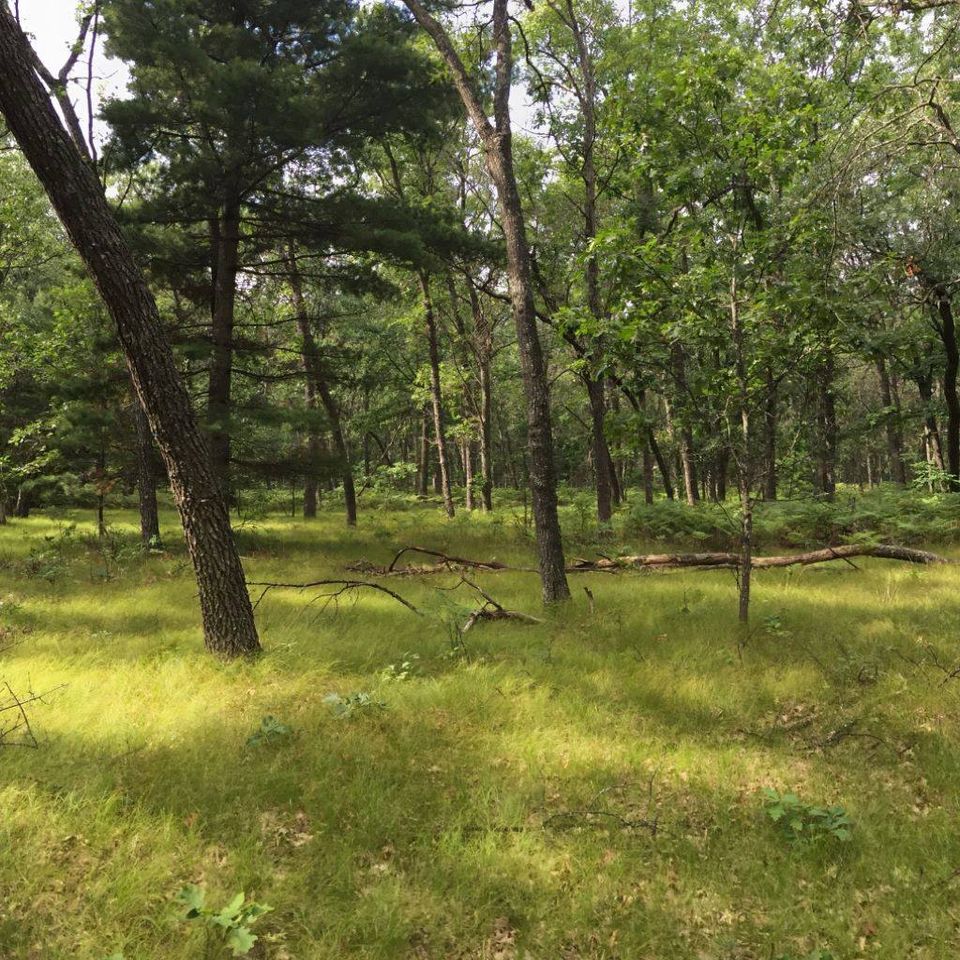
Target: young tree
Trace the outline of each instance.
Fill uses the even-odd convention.
[[[509,104],[513,70],[513,49],[507,0],[493,0],[493,42],[496,60],[493,99],[493,123],[489,118],[480,95],[444,27],[419,0],[403,0],[422,28],[430,35],[451,74],[453,82],[484,149],[486,167],[497,193],[506,248],[508,286],[519,347],[527,410],[530,486],[537,540],[539,569],[544,602],[551,603],[569,598],[558,512],[549,391],[543,354],[537,328],[532,270],[522,203],[513,162],[512,130]]]

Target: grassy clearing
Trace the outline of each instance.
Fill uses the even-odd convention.
[[[0,676],[21,692],[67,685],[31,711],[40,749],[0,749],[0,958],[153,960],[210,957],[201,932],[178,920],[173,898],[184,883],[200,883],[215,906],[242,890],[275,909],[257,924],[257,956],[306,960],[342,958],[621,958],[625,960],[767,960],[829,950],[835,958],[950,958],[958,956],[960,680],[943,682],[957,658],[960,568],[910,568],[881,561],[758,573],[752,635],[738,651],[735,590],[729,571],[576,578],[574,603],[541,625],[479,624],[458,653],[449,622],[473,607],[468,594],[443,592],[454,576],[390,581],[428,614],[422,619],[373,592],[323,608],[310,593],[271,592],[257,611],[267,655],[255,663],[221,665],[202,652],[189,572],[179,551],[140,560],[132,548],[134,515],[121,514],[112,559],[85,542],[88,516],[40,517],[0,528],[0,624],[9,647],[0,655]],[[531,546],[517,523],[465,517],[449,522],[421,509],[367,514],[356,532],[345,532],[336,513],[309,524],[271,517],[240,533],[250,579],[303,580],[342,576],[345,563],[361,558],[384,563],[398,544],[415,542],[468,555],[529,563]],[[804,802],[843,805],[855,823],[852,841],[791,846],[763,814],[762,789],[794,790]],[[476,580],[507,607],[539,614],[535,577],[487,573]],[[292,735],[250,747],[246,740],[270,714],[294,730]],[[362,692],[383,703],[339,715],[325,698]],[[597,597],[592,614],[582,587]],[[79,518],[75,534],[57,533]]]

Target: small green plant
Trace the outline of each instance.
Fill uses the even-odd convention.
[[[401,682],[422,676],[422,670],[419,653],[405,653],[399,661],[389,665],[380,672],[379,676],[382,682]]]
[[[763,790],[763,804],[765,812],[780,833],[791,843],[798,844],[816,842],[828,838],[847,843],[851,838],[853,825],[845,809],[839,806],[825,807],[806,804],[793,793],[782,793],[770,787]]]
[[[266,715],[261,721],[260,727],[246,740],[247,746],[253,747],[285,741],[293,736],[293,729],[272,715]]]
[[[248,900],[243,892],[238,893],[227,905],[218,910],[205,906],[205,890],[194,884],[188,884],[178,892],[176,899],[186,910],[183,920],[199,922],[206,931],[209,943],[219,943],[231,951],[234,956],[247,956],[258,939],[249,929],[260,917],[271,911],[272,907]]]
[[[385,702],[374,698],[366,692],[356,692],[347,696],[342,696],[334,692],[330,692],[324,698],[324,702],[328,704],[338,718],[345,719],[359,712],[372,712],[378,710],[384,710],[388,707]]]
[[[765,616],[763,622],[765,632],[770,636],[785,638],[789,638],[791,634],[785,627],[781,616],[774,614]]]

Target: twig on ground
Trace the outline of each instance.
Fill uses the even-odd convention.
[[[254,604],[255,611],[269,591],[275,589],[293,589],[301,591],[318,587],[330,586],[340,588],[332,593],[320,594],[316,599],[334,600],[344,593],[354,590],[365,589],[372,589],[382,593],[392,598],[418,616],[422,616],[421,611],[409,601],[394,591],[381,585],[367,581],[357,580],[326,579],[303,583],[259,582],[248,582],[248,587],[263,587],[262,592]]]

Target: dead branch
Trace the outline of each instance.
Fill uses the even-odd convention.
[[[474,590],[484,601],[483,605],[471,613],[460,632],[461,637],[465,634],[477,623],[482,620],[498,620],[509,619],[531,624],[542,624],[544,621],[535,617],[515,611],[508,610],[472,581],[465,577],[461,576],[460,581],[451,589],[455,590],[464,584]]]
[[[414,546],[404,546],[395,556],[385,571],[390,574],[403,572],[403,567],[399,571],[396,566],[401,557],[408,553],[416,553],[437,558],[440,562],[434,565],[438,572],[446,571],[452,568],[464,568],[493,571],[510,570],[508,566],[497,561],[479,561],[448,555],[440,551]]]
[[[381,585],[367,581],[330,579],[303,583],[258,582],[248,582],[248,587],[262,587],[263,589],[253,607],[255,611],[269,591],[275,589],[293,589],[301,591],[318,587],[331,586],[341,588],[332,593],[321,594],[319,598],[332,600],[349,591],[363,589],[373,589],[390,597],[417,615],[422,616],[421,611],[410,602],[394,591]]]
[[[44,698],[57,690],[62,689],[63,685],[41,694],[32,693],[25,697],[21,697],[16,694],[9,683],[5,681],[3,685],[7,694],[6,698],[0,701],[0,714],[12,714],[12,720],[0,722],[0,746],[16,746],[30,748],[37,748],[38,742],[34,734],[26,709],[29,704],[39,702],[45,702]],[[14,740],[9,738],[20,730],[20,739]]]
[[[764,557],[753,556],[752,569],[778,568],[799,565],[803,566],[840,560],[857,569],[852,562],[852,557],[873,557],[918,564],[947,564],[955,562],[939,555],[911,548],[885,544],[851,544],[824,548],[804,553]],[[536,572],[533,568],[509,566],[498,561],[484,561],[452,556],[433,550],[412,546],[401,548],[388,566],[384,567],[361,561],[350,565],[348,569],[380,576],[410,576],[438,574],[466,568],[489,572]],[[670,569],[696,567],[700,568],[739,569],[740,554],[732,552],[711,552],[638,555],[613,557],[601,556],[594,560],[576,559],[565,569],[569,573],[585,573],[592,572],[615,573],[631,569]],[[415,553],[441,558],[437,564],[396,566],[405,553]]]

